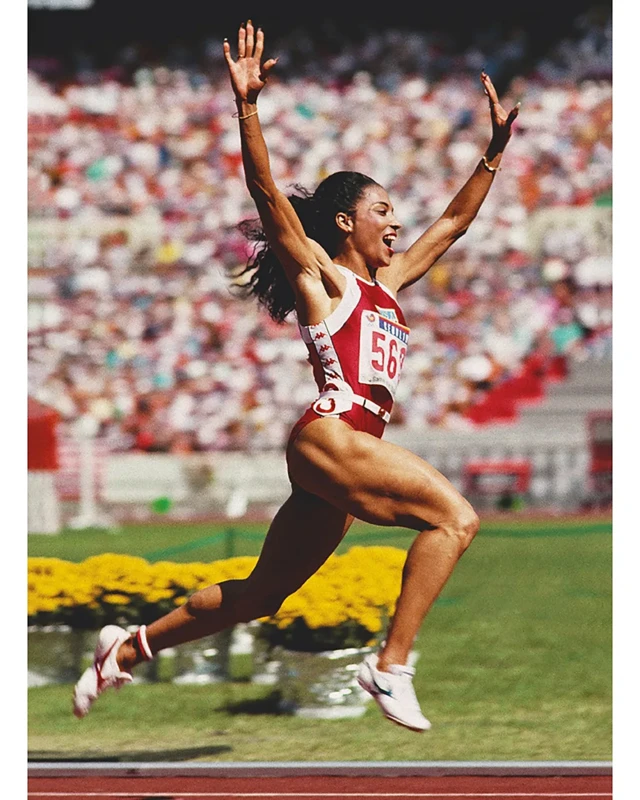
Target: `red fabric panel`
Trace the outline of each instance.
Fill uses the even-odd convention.
[[[29,397],[28,404],[28,471],[46,470],[51,471],[58,469],[57,435],[56,430],[58,415],[56,411],[41,404]]]

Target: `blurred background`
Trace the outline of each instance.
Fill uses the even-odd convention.
[[[426,457],[482,508],[586,509],[611,501],[611,10],[607,4],[567,3],[503,9],[496,20],[474,7],[415,13],[404,2],[376,12],[353,5],[332,16],[279,3],[277,12],[252,14],[266,32],[267,52],[281,60],[259,104],[276,180],[283,189],[297,183],[311,188],[335,169],[367,172],[388,189],[402,225],[402,247],[408,246],[440,213],[468,176],[489,141],[489,115],[479,81],[482,68],[491,74],[506,107],[522,101],[522,110],[500,174],[472,228],[402,300],[413,336],[388,437]],[[59,524],[68,524],[82,495],[80,460],[92,451],[85,489],[85,517],[108,507],[113,519],[149,515],[156,499],[174,516],[236,514],[274,508],[289,491],[282,452],[290,428],[316,392],[295,320],[277,326],[253,303],[233,296],[225,270],[243,264],[251,251],[236,225],[256,214],[243,179],[233,102],[220,42],[236,35],[239,13],[194,2],[175,7],[86,0],[74,3],[29,2],[28,330],[29,390],[34,414],[56,412],[55,494],[65,504]]]
[[[108,620],[149,621],[163,610],[177,562],[222,565],[233,556],[257,556],[271,515],[289,493],[283,449],[292,425],[317,393],[294,318],[276,326],[260,308],[231,292],[227,271],[245,263],[251,251],[237,224],[256,215],[244,183],[234,102],[221,52],[224,36],[234,43],[239,23],[249,17],[266,31],[266,56],[279,56],[278,66],[259,102],[275,180],[283,190],[299,183],[311,189],[330,172],[349,168],[369,174],[388,189],[403,227],[400,247],[406,247],[436,219],[473,170],[490,138],[489,112],[478,75],[489,72],[506,108],[523,103],[514,133],[489,196],[469,232],[400,300],[413,333],[387,438],[412,450],[441,470],[477,506],[483,529],[433,609],[415,652],[425,661],[415,683],[437,721],[429,743],[429,758],[610,758],[610,593],[612,450],[612,5],[564,0],[488,8],[486,4],[386,5],[351,3],[333,11],[294,4],[151,3],[146,0],[28,0],[28,287],[29,487],[30,625],[30,751],[40,758],[277,759],[294,750],[297,758],[425,758],[424,745],[375,720],[375,709],[346,725],[281,717],[246,629],[191,653],[191,668],[161,665],[77,727],[69,721],[69,686],[94,647],[83,635]],[[409,547],[410,533],[356,524],[339,553],[354,544]],[[75,612],[59,600],[90,585],[97,600]],[[95,555],[80,578],[68,565],[54,581],[47,557],[79,565]],[[141,600],[129,582],[152,571],[157,581]],[[120,725],[124,713],[131,740],[125,748]],[[224,690],[193,685],[223,679]]]

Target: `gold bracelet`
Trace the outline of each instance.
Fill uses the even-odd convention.
[[[239,115],[239,111],[235,113],[231,116],[240,120],[244,120],[258,113],[258,112],[257,108],[255,111],[249,113],[249,114],[242,116]]]
[[[491,167],[489,164],[487,159],[485,155],[483,155],[481,161],[481,162],[485,168],[485,169],[491,173],[495,173],[501,169],[500,167]]]

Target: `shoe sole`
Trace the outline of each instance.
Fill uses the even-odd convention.
[[[95,702],[105,689],[110,687],[105,687],[101,672],[102,667],[115,646],[121,644],[124,639],[120,642],[116,637],[107,648],[106,645],[99,657],[97,652],[100,648],[100,641],[98,640],[93,665],[86,670],[85,673],[94,670],[96,674],[96,697],[91,700],[85,711],[76,704],[77,694],[77,687],[84,674],[76,684],[74,688],[73,699],[73,712],[76,718],[82,719],[89,713]],[[112,688],[117,689],[121,688],[121,685],[116,684]]]
[[[383,715],[387,719],[399,726],[419,733],[423,733],[431,728],[419,728],[412,726],[389,714],[380,704],[377,699],[378,694],[369,687],[362,679],[358,677],[357,681],[361,688],[371,695],[371,697],[375,700]]]
[[[78,685],[88,670],[95,670],[94,666],[87,668],[74,688],[73,697],[73,713],[76,718],[81,719],[87,715],[91,708],[97,697],[90,701],[85,710],[84,705],[79,705],[78,689]]]

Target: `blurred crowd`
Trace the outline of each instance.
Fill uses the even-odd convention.
[[[218,54],[202,65],[143,65],[129,52],[110,70],[79,69],[75,80],[61,84],[44,62],[29,71],[29,377],[32,396],[58,410],[66,428],[87,420],[115,449],[169,452],[280,447],[316,390],[294,317],[278,326],[254,302],[238,298],[227,273],[245,263],[252,249],[236,226],[256,213],[244,184],[233,98]],[[350,46],[323,48],[309,35],[278,43],[281,61],[259,103],[275,181],[284,189],[298,183],[311,189],[329,173],[346,168],[369,174],[388,189],[402,227],[400,249],[407,247],[434,221],[474,169],[490,137],[489,111],[478,77],[485,67],[501,89],[504,107],[523,103],[500,173],[475,223],[423,280],[400,295],[412,333],[393,422],[417,427],[473,425],[467,413],[486,391],[519,371],[527,358],[588,357],[608,354],[611,340],[611,246],[607,212],[611,194],[611,20],[582,19],[568,37],[532,63],[526,32],[517,29],[496,43],[486,31],[464,49],[445,37],[385,31]]]

